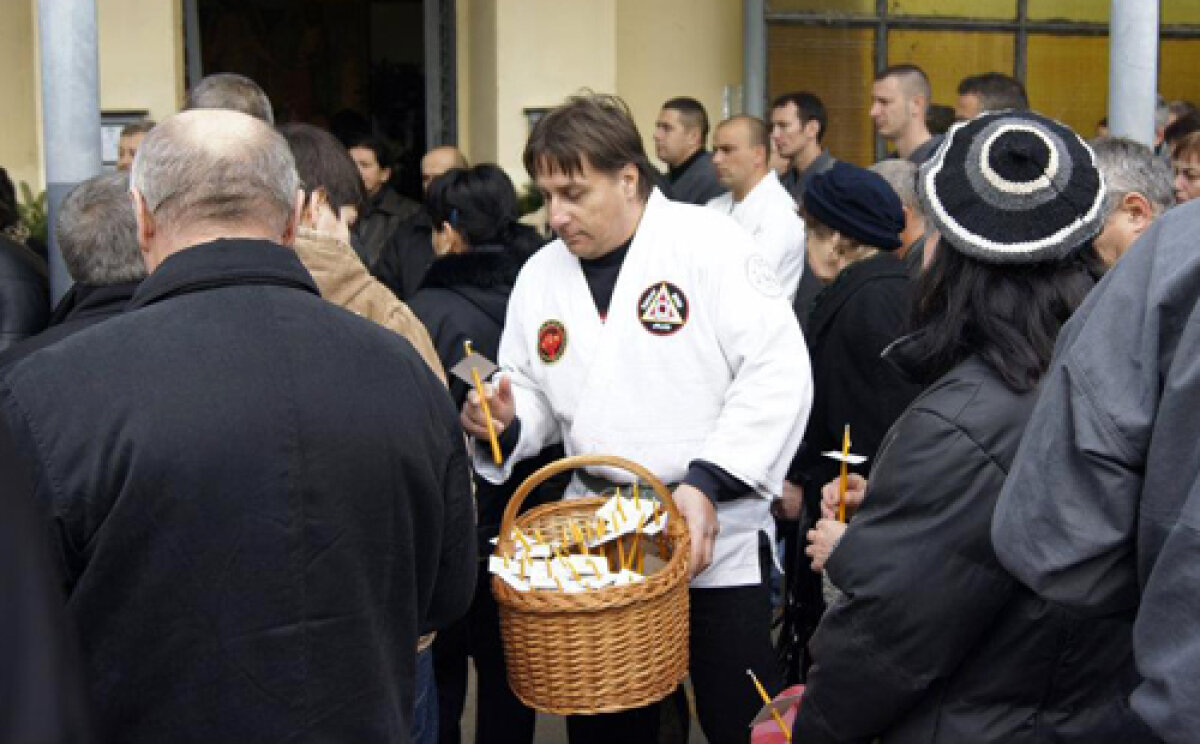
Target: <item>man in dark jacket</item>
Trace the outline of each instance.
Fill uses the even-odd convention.
[[[443,626],[465,611],[474,585],[474,521],[462,435],[441,385],[404,338],[323,301],[296,255],[285,247],[294,239],[298,219],[297,176],[285,141],[264,123],[241,113],[213,110],[183,112],[149,133],[134,165],[133,191],[140,243],[150,272],[125,313],[10,366],[0,381],[0,411],[34,480],[34,495],[51,509],[62,584],[80,634],[92,701],[103,739],[126,742],[298,741],[408,741],[413,702],[415,648],[420,630]]]
[[[1196,619],[1200,612],[1200,436],[1196,412],[1200,406],[1200,254],[1195,249],[1200,207],[1189,202],[1160,217],[1096,287],[1060,334],[1055,356],[995,512],[991,533],[999,561],[1037,594],[1089,617],[1136,612],[1132,635],[1134,657],[1143,680],[1131,695],[1132,708],[1167,742],[1192,742],[1200,725],[1200,641]]]
[[[707,115],[702,105],[694,98],[680,97],[671,99],[664,103],[655,125],[654,140],[657,157],[668,165],[666,194],[674,200],[703,206],[727,190],[718,180],[711,154],[705,149],[709,128]]]
[[[129,198],[129,181],[126,172],[99,176],[84,182],[71,191],[61,204],[56,227],[59,247],[69,273],[75,282],[53,310],[48,329],[0,353],[0,369],[70,335],[122,312],[147,272],[138,245],[135,219]]]
[[[434,259],[432,240],[433,225],[428,212],[423,205],[421,209],[411,215],[396,228],[372,270],[379,279],[390,288],[399,299],[406,301],[410,299],[420,286]],[[422,180],[423,189],[427,192],[432,181],[437,177],[452,169],[469,167],[466,158],[458,149],[452,146],[438,146],[426,153],[421,162]]]

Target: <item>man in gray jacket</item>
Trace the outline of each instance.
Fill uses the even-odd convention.
[[[1200,504],[1200,362],[1200,253],[1195,250],[1195,234],[1200,225],[1200,205],[1176,208],[1155,222],[1097,287],[1060,334],[1056,354],[994,516],[992,535],[997,555],[1005,567],[1041,596],[1095,617],[1137,613],[1133,631],[1135,662],[1143,679],[1130,698],[1133,709],[1167,742],[1192,742],[1200,725],[1200,626]]]

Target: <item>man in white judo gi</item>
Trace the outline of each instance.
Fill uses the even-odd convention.
[[[770,144],[769,131],[765,123],[756,117],[741,115],[720,122],[715,133],[713,161],[719,180],[729,191],[708,201],[707,206],[730,216],[751,234],[760,251],[772,264],[789,300],[794,298],[806,263],[805,226],[797,212],[795,202],[769,165]]]
[[[637,461],[674,487],[674,498],[687,521],[692,542],[691,673],[702,729],[710,742],[746,741],[747,725],[761,704],[744,671],[751,667],[774,692],[779,682],[769,637],[770,602],[767,584],[774,528],[768,504],[779,496],[788,461],[802,434],[811,403],[811,371],[799,328],[774,269],[735,222],[713,210],[669,201],[651,185],[652,170],[627,107],[616,97],[577,96],[545,116],[533,130],[524,154],[525,165],[546,200],[550,222],[559,237],[527,262],[514,287],[498,356],[504,372],[489,400],[506,458],[500,467],[493,464],[486,444],[476,449],[475,468],[487,480],[504,482],[517,461],[561,440],[568,455],[595,453],[618,455]],[[657,741],[657,706],[610,716],[574,717],[568,721],[572,741]],[[581,496],[632,477],[619,471],[577,472],[566,497]],[[480,403],[473,394],[464,405],[462,419],[467,431],[482,440],[488,436]]]

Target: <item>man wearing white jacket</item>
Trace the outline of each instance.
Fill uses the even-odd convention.
[[[627,108],[618,98],[576,97],[548,114],[532,131],[524,163],[547,201],[551,225],[560,237],[528,261],[514,287],[500,349],[500,364],[505,371],[489,400],[506,458],[500,467],[493,464],[486,447],[477,448],[475,466],[483,477],[499,483],[508,477],[515,462],[561,440],[568,455],[599,453],[624,456],[639,462],[675,488],[673,497],[687,521],[692,543],[691,673],[702,728],[710,742],[746,741],[748,724],[760,705],[744,671],[752,667],[773,690],[779,684],[769,637],[770,602],[766,582],[773,528],[768,506],[780,493],[789,455],[799,442],[811,403],[811,375],[802,336],[774,268],[737,224],[709,209],[671,202],[651,188],[650,166]],[[575,717],[568,722],[572,741],[657,741],[657,708],[607,716]],[[601,468],[577,474],[566,497],[580,496],[612,483],[628,482],[629,475]],[[471,395],[463,409],[463,423],[472,435],[487,437],[479,400]]]
[[[759,250],[773,266],[789,300],[794,298],[805,264],[805,236],[804,223],[797,214],[795,202],[769,165],[770,144],[768,127],[760,119],[750,116],[736,116],[722,122],[715,131],[713,160],[719,180],[729,191],[708,201],[707,206],[730,216],[751,234]]]

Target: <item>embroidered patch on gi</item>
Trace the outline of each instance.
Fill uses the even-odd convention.
[[[783,288],[779,281],[775,270],[765,258],[760,254],[755,253],[750,255],[746,263],[747,278],[751,286],[760,293],[769,297],[777,297],[782,294]]]
[[[668,282],[662,281],[650,287],[642,293],[638,303],[639,320],[648,331],[656,335],[670,335],[684,326],[689,316],[689,306],[687,298],[678,287]]]
[[[537,337],[538,355],[542,362],[549,364],[559,361],[565,353],[567,342],[567,332],[564,325],[560,321],[551,319],[544,322],[539,328]]]

